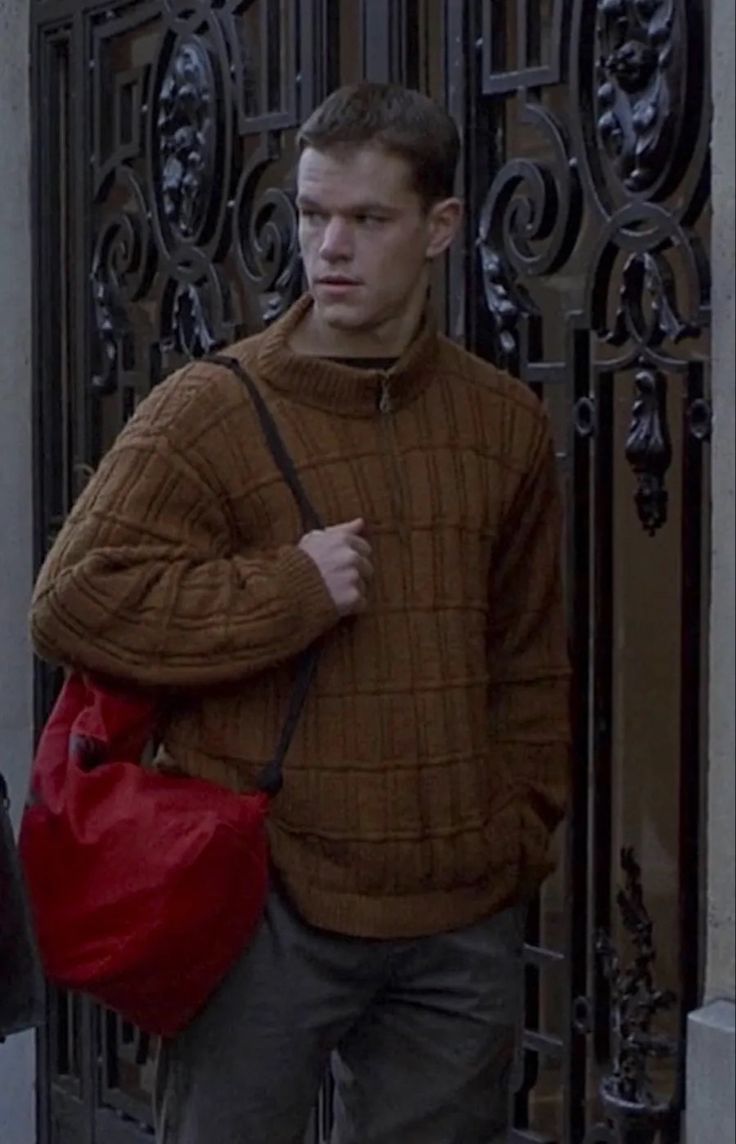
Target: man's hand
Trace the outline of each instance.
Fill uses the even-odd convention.
[[[311,558],[318,568],[340,616],[344,617],[365,611],[367,587],[373,573],[370,545],[361,534],[364,528],[363,519],[352,521],[308,533],[299,541],[299,548]]]

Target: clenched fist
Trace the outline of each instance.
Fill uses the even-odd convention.
[[[370,545],[362,535],[364,524],[362,518],[308,533],[299,541],[299,548],[309,556],[317,566],[339,614],[342,618],[365,610],[367,586],[373,574]]]

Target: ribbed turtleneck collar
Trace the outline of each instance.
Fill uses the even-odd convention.
[[[436,324],[429,313],[419,334],[390,370],[358,368],[328,359],[298,354],[288,345],[292,334],[313,303],[310,295],[306,294],[263,334],[258,356],[258,371],[274,389],[298,401],[348,416],[374,416],[388,391],[392,410],[412,402],[430,383],[438,350]]]

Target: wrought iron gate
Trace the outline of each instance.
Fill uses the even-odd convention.
[[[708,405],[708,0],[106,0],[33,0],[37,558],[41,558],[74,498],[122,423],[153,383],[183,361],[275,318],[301,288],[289,187],[295,127],[329,89],[355,78],[396,79],[445,101],[463,130],[462,190],[468,205],[464,239],[438,275],[435,294],[449,332],[480,354],[503,363],[543,395],[552,412],[568,506],[568,585],[576,677],[574,794],[559,873],[545,887],[528,934],[526,1029],[511,1139],[519,1144],[598,1144],[678,1138],[684,1016],[697,1000],[699,972],[699,816],[707,466]],[[135,1030],[73,996],[53,995],[40,1051],[40,1144],[132,1144],[150,1137],[151,1048]],[[624,851],[625,892],[616,908],[617,854],[631,846],[644,870],[648,914],[635,857]],[[38,670],[37,718],[48,708],[56,680]],[[315,1140],[325,1135],[329,1113],[326,1097],[316,1117]],[[654,968],[650,919],[656,926],[661,959]],[[649,1028],[654,1016],[676,1047]],[[655,1093],[645,1095],[648,1059]]]

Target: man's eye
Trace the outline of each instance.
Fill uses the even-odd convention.
[[[323,217],[319,212],[302,208],[300,211],[300,216],[302,220],[310,223],[314,223],[318,221]]]
[[[360,214],[355,216],[357,223],[361,225],[379,225],[387,220],[382,216],[369,214]]]

